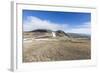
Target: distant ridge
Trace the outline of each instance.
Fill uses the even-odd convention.
[[[43,29],[38,29],[30,31],[31,32],[53,32],[51,30]]]
[[[37,37],[41,36],[48,37],[52,37],[52,32],[55,33],[56,37],[63,37],[76,38],[84,38],[91,39],[89,35],[76,33],[67,33],[62,30],[52,31],[53,30],[43,29],[37,29],[35,30],[24,32],[24,35],[26,33],[30,35],[31,33],[31,37],[33,34],[33,36],[37,36]]]

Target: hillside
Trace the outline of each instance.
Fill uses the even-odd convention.
[[[24,38],[28,37],[27,38],[29,37],[34,38],[52,38],[53,37],[53,33],[54,33],[56,37],[61,37],[74,38],[83,38],[90,39],[90,36],[85,34],[81,34],[73,33],[65,33],[64,31],[60,30],[55,31],[43,29],[39,29],[35,30],[26,32],[22,32],[24,33]]]
[[[91,37],[86,35],[81,34],[69,33],[65,33],[64,31],[60,30],[54,31],[43,29],[36,29],[38,30],[34,30],[29,32],[23,32],[23,62],[33,62],[48,61],[57,61],[72,60],[78,60],[91,59],[91,40],[89,38]]]

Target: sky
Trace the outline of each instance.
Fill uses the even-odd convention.
[[[91,28],[90,29],[91,23],[91,13],[84,13],[80,12],[82,13],[76,12],[62,12],[58,11],[60,12],[56,11],[58,12],[54,11],[45,11],[29,10],[23,10],[23,14],[22,18],[23,22],[23,31],[31,31],[37,29],[47,29],[55,31],[60,30],[62,30],[66,32],[73,33],[78,33],[87,34],[91,34],[90,30]]]

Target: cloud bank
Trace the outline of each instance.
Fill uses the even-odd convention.
[[[66,32],[75,33],[89,34],[90,34],[90,22],[86,22],[76,26],[72,26],[69,24],[59,24],[51,22],[48,20],[43,20],[39,18],[33,16],[29,16],[28,18],[27,16],[27,20],[24,20],[23,23],[23,31],[31,31],[37,29],[47,29],[55,31],[58,30],[62,30]]]

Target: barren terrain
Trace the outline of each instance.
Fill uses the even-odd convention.
[[[27,39],[23,39],[23,62],[31,62],[46,61],[57,61],[72,60],[77,60],[90,59],[91,57],[91,53],[90,40],[86,39],[78,38],[71,38],[61,37],[58,37],[54,38],[45,38],[31,39],[33,38]]]

